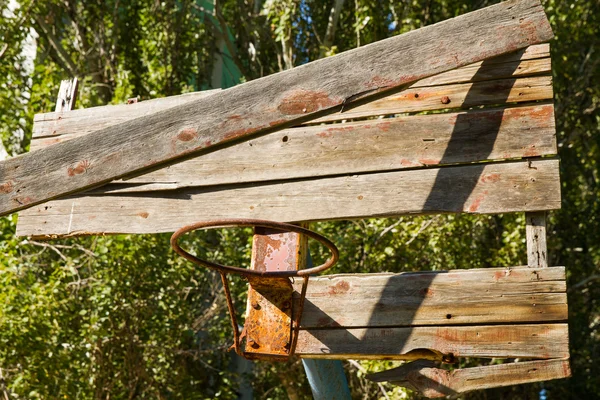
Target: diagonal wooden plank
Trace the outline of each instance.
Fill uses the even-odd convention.
[[[411,32],[244,84],[171,109],[94,132],[89,135],[4,161],[0,165],[0,215],[11,213],[51,199],[101,185],[117,178],[193,155],[215,146],[293,125],[339,110],[344,105],[392,91],[423,78],[549,40],[554,36],[539,0],[511,0]]]
[[[115,125],[195,100],[209,94],[219,92],[215,90],[190,93],[182,95],[149,100],[127,105],[112,105],[80,109],[67,112],[55,112],[34,115],[34,121],[32,147],[44,147],[36,144],[37,139],[45,139],[49,142],[53,138],[57,139],[62,136],[77,137],[105,127]],[[467,83],[472,81],[493,80],[523,77],[535,75],[550,74],[551,68],[551,62],[548,52],[548,44],[529,46],[523,50],[469,65],[424,79],[416,82],[407,89],[428,86]],[[545,54],[544,58],[531,58]],[[443,104],[439,104],[439,108],[446,108]],[[539,53],[542,49],[546,53]]]

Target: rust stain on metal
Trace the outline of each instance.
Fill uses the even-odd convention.
[[[294,290],[289,278],[256,278],[248,277],[250,285],[248,292],[249,302],[251,306],[247,311],[245,329],[249,339],[245,351],[251,358],[276,360],[290,355],[293,337],[292,315],[293,296]],[[277,231],[272,229],[256,227],[253,239],[252,269],[262,271],[272,271],[295,270],[299,268],[302,250],[301,239],[299,233]],[[257,341],[261,346],[256,346]]]
[[[77,163],[78,164],[74,167],[69,167],[67,168],[67,172],[68,176],[73,176],[85,173],[89,169],[91,165],[88,160],[84,160]]]
[[[183,129],[178,133],[177,138],[178,140],[186,142],[191,141],[197,138],[198,136],[197,130],[194,128],[186,128],[184,129]]]
[[[318,91],[299,89],[286,94],[286,96],[277,107],[278,111],[285,115],[298,115],[315,112],[341,104],[341,99],[340,101],[330,98],[328,93],[324,91]]]
[[[14,187],[13,182],[11,181],[9,181],[2,184],[0,184],[0,193],[7,194],[13,191]]]

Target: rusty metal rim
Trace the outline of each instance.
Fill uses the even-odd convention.
[[[332,267],[337,261],[339,257],[339,252],[335,244],[326,238],[308,229],[291,224],[265,220],[253,219],[221,219],[195,223],[178,229],[172,236],[170,240],[171,247],[181,256],[194,263],[216,270],[221,273],[235,273],[244,276],[287,277],[301,277],[322,272]],[[178,242],[181,236],[186,233],[199,229],[218,228],[224,227],[259,227],[268,228],[284,232],[294,232],[305,235],[310,238],[318,241],[330,250],[331,255],[326,262],[316,267],[301,270],[285,271],[259,271],[230,266],[223,265],[210,261],[201,259],[182,249]]]

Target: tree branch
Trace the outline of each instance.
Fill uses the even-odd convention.
[[[34,20],[41,30],[42,31],[37,34],[41,33],[45,36],[52,47],[56,52],[60,60],[58,63],[74,78],[78,76],[78,70],[68,54],[66,52],[57,37],[55,37],[50,28],[40,16],[35,16]]]

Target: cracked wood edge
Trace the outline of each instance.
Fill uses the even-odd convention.
[[[313,119],[338,110],[350,101],[369,100],[424,78],[479,61],[547,41],[554,36],[539,0],[511,0],[394,37],[225,90],[208,97],[118,125],[99,130],[79,138],[0,162],[0,215],[5,215],[56,198],[102,185],[115,179],[197,155],[227,142],[249,139],[252,135],[266,133]]]
[[[530,267],[548,267],[548,260],[546,236],[546,211],[539,211],[537,212],[529,212],[525,213],[526,221],[527,260]]]
[[[553,360],[530,361],[481,366],[471,368],[457,369],[450,371],[436,367],[437,363],[425,360],[408,363],[396,368],[378,373],[370,374],[366,378],[376,382],[383,382],[387,381],[393,384],[417,391],[428,398],[439,398],[461,394],[476,390],[567,378],[572,376],[568,359],[551,359]]]

